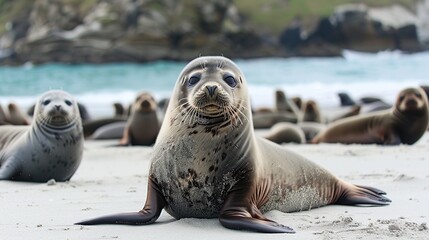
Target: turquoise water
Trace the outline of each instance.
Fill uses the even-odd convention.
[[[273,101],[273,90],[282,89],[291,96],[300,96],[317,100],[323,105],[333,106],[339,102],[335,94],[340,91],[349,92],[354,98],[369,95],[376,95],[382,97],[391,102],[399,90],[404,87],[425,84],[429,85],[429,53],[422,53],[410,55],[405,55],[398,52],[386,52],[375,54],[368,54],[349,52],[345,52],[344,57],[332,58],[292,58],[288,59],[270,58],[247,60],[235,60],[247,78],[254,106],[270,106]],[[131,102],[136,93],[144,90],[152,92],[157,98],[168,97],[182,68],[187,63],[179,62],[158,61],[144,64],[115,64],[93,65],[88,64],[76,65],[51,64],[36,66],[29,64],[19,67],[0,67],[0,103],[15,102],[24,106],[31,104],[38,95],[50,89],[63,89],[75,95],[77,99],[89,105],[97,112],[107,114],[113,101],[117,101],[125,103]]]

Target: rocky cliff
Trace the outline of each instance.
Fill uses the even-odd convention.
[[[30,61],[34,63],[57,62],[74,63],[89,62],[96,63],[130,61],[139,62],[163,59],[180,60],[188,60],[201,55],[223,55],[235,58],[247,58],[273,56],[338,56],[343,48],[371,52],[389,49],[398,49],[411,52],[420,51],[424,49],[419,39],[418,30],[422,24],[414,13],[398,5],[380,8],[370,8],[365,5],[340,5],[330,16],[321,18],[314,29],[305,29],[298,18],[290,23],[285,23],[285,29],[281,35],[268,33],[259,27],[253,26],[232,0],[206,0],[186,1],[164,0],[92,0],[88,1],[64,0],[36,0],[21,9],[6,23],[4,32],[0,34],[0,64],[19,64]]]

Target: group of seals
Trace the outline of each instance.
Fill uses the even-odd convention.
[[[352,185],[337,178],[324,169],[304,158],[267,140],[255,136],[246,80],[239,68],[229,59],[222,57],[200,57],[190,62],[182,71],[177,81],[159,134],[154,147],[149,175],[146,204],[140,212],[111,215],[77,223],[82,225],[103,224],[121,224],[142,225],[155,223],[163,208],[175,218],[219,218],[220,223],[228,228],[270,233],[294,233],[293,229],[266,218],[263,212],[275,209],[287,212],[306,210],[330,204],[354,205],[358,204],[387,205],[391,201],[384,197],[384,192],[374,188]]]
[[[77,169],[82,158],[83,150],[83,133],[81,119],[76,102],[71,95],[63,91],[55,90],[47,92],[41,96],[36,105],[33,120],[31,126],[0,126],[0,180],[13,180],[22,181],[45,182],[51,179],[58,181],[66,181],[70,179]]]
[[[401,143],[406,144],[413,144],[421,138],[427,128],[429,119],[428,99],[422,88],[408,88],[401,91],[398,96],[395,104],[391,109],[343,119],[335,122],[330,125],[323,131],[313,138],[312,143],[318,143],[322,142],[333,143],[353,143],[368,144],[372,143],[388,145],[396,145]]]

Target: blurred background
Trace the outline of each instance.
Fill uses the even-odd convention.
[[[0,0],[0,104],[16,103],[25,109],[30,106],[41,93],[50,89],[62,89],[70,92],[96,116],[107,116],[113,113],[112,102],[130,103],[139,91],[151,91],[159,99],[168,97],[181,70],[188,61],[198,56],[223,55],[236,61],[248,80],[254,107],[273,107],[275,89],[283,89],[289,97],[299,96],[305,99],[314,99],[326,108],[339,105],[338,92],[346,92],[356,99],[367,96],[377,96],[392,104],[399,90],[408,86],[429,85],[429,53],[425,52],[429,47],[429,0],[258,0],[87,0]]]

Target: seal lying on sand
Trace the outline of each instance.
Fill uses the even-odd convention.
[[[286,122],[276,123],[270,130],[264,137],[264,138],[278,144],[287,143],[305,143],[306,141],[305,134],[301,127],[296,124],[294,124]]]
[[[65,92],[56,90],[45,93],[38,101],[36,105],[34,118],[31,126],[0,126],[0,180],[13,180],[24,181],[45,182],[51,179],[58,181],[65,181],[70,179],[77,169],[82,158],[83,150],[83,133],[81,120],[76,102],[71,95]]]
[[[427,128],[429,119],[428,100],[424,92],[421,88],[408,88],[401,91],[398,96],[395,105],[389,110],[381,111],[370,114],[362,114],[358,116],[346,118],[335,122],[328,127],[313,138],[312,143],[318,143],[322,142],[333,143],[344,143],[349,144],[353,143],[368,144],[374,143],[388,145],[396,145],[401,143],[406,144],[413,144],[421,138]]]
[[[144,208],[138,212],[112,215],[78,223],[83,225],[100,224],[120,224],[143,225],[155,222],[163,209],[176,218],[219,218],[222,225],[228,228],[270,233],[293,233],[292,229],[266,218],[262,212],[276,209],[285,212],[307,210],[330,204],[340,204],[351,205],[362,204],[385,205],[391,201],[382,195],[386,193],[374,188],[357,186],[344,182],[310,161],[267,140],[256,136],[253,129],[251,111],[246,80],[237,66],[229,59],[222,57],[200,57],[190,62],[181,73],[174,89],[165,118],[155,145],[149,174],[147,198]]]

